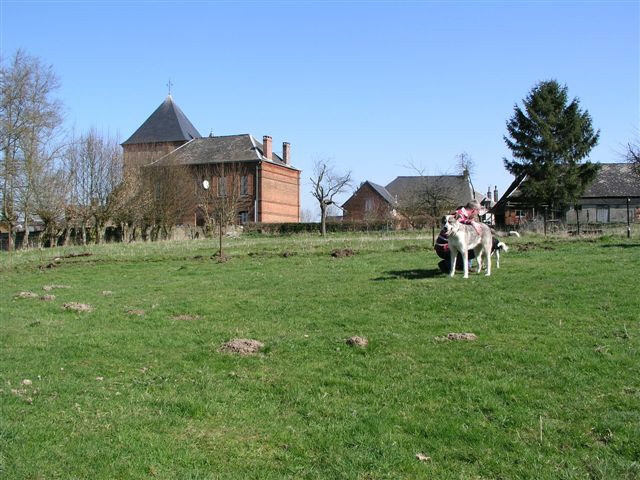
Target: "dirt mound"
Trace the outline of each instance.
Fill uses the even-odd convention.
[[[472,333],[450,333],[443,337],[436,337],[435,336],[436,340],[443,341],[449,340],[456,341],[473,341],[477,340],[477,336]]]
[[[345,248],[343,249],[335,249],[331,252],[331,256],[335,258],[351,257],[351,256],[355,255],[355,251],[349,248]]]
[[[228,342],[227,342],[221,346],[219,350],[226,353],[232,353],[242,355],[248,355],[256,353],[262,348],[264,347],[264,344],[256,340],[250,339],[234,339]]]
[[[346,340],[346,343],[351,346],[355,346],[365,348],[368,344],[368,339],[364,337],[356,336],[352,336]]]
[[[142,316],[145,315],[145,311],[141,309],[131,309],[126,312],[130,315]]]
[[[19,298],[37,298],[40,296],[39,295],[33,292],[29,291],[21,291],[23,292],[19,292],[17,296]]]
[[[228,262],[231,258],[230,256],[227,256],[223,254],[222,255],[218,254],[215,255],[210,258],[217,260],[215,261],[218,263],[224,263]]]
[[[43,290],[47,291],[51,291],[55,289],[67,289],[71,288],[70,286],[66,285],[45,285],[44,287],[43,285]]]
[[[50,294],[46,294],[39,298],[43,301],[54,301],[56,297],[55,296],[55,295]]]
[[[62,305],[65,310],[69,310],[81,312],[89,312],[93,311],[93,307],[91,305],[73,302],[69,302]]]

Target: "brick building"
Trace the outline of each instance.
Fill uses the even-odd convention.
[[[273,151],[272,137],[265,135],[261,142],[249,134],[202,137],[169,95],[165,100],[133,134],[122,144],[125,168],[137,167],[170,169],[175,166],[186,166],[193,177],[192,189],[202,189],[204,179],[210,187],[211,198],[230,197],[234,191],[238,196],[238,201],[234,203],[237,221],[241,223],[251,222],[300,222],[300,171],[291,165],[290,143],[283,142],[281,156]],[[182,222],[188,225],[202,224],[202,212],[195,203]]]
[[[472,188],[468,174],[459,175],[421,176],[399,176],[386,186],[381,186],[369,181],[363,182],[358,189],[342,206],[345,220],[392,220],[401,225],[409,217],[417,217],[427,214],[440,214],[451,210],[475,198],[479,201],[486,202],[485,197]]]
[[[388,192],[386,188],[369,181],[364,181],[354,193],[342,206],[344,219],[354,221],[379,220],[394,220],[397,216],[397,200]]]

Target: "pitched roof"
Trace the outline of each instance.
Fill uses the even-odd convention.
[[[397,203],[394,197],[389,193],[385,187],[379,185],[369,181],[366,181],[365,184],[367,184],[373,189],[385,200],[391,205],[395,205]]]
[[[632,165],[628,163],[602,163],[600,170],[593,182],[586,190],[581,198],[608,197],[636,197],[640,196],[640,177],[632,171]]]
[[[247,162],[268,161],[292,168],[290,165],[286,165],[279,155],[272,153],[272,160],[264,158],[263,144],[259,142],[250,134],[241,134],[239,135],[219,136],[201,137],[190,141],[151,164],[157,166],[184,165],[197,165],[227,162]]]
[[[154,143],[178,141],[188,141],[201,136],[182,111],[173,101],[169,94],[165,100],[131,136],[122,145],[146,143]]]
[[[386,186],[386,190],[393,196],[401,200],[406,197],[421,191],[437,189],[446,194],[451,201],[457,205],[464,205],[475,197],[467,177],[460,175],[443,175],[439,176],[399,176]]]
[[[628,163],[600,163],[601,167],[594,180],[581,197],[580,199],[603,198],[640,197],[640,176],[634,173],[632,166]],[[521,194],[520,186],[526,179],[526,177],[518,177],[512,183],[504,194],[494,206],[492,210],[497,211],[503,208],[510,200],[516,203],[520,200]]]

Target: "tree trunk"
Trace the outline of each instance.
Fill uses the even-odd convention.
[[[68,225],[65,229],[64,233],[63,246],[68,246],[69,244],[71,233],[71,227],[69,226]]]
[[[128,226],[126,222],[122,222],[120,225],[121,233],[121,242],[124,243],[129,243],[129,239],[128,236],[129,232],[128,230]]]
[[[327,211],[326,207],[323,203],[321,206],[321,236],[325,236],[326,234],[326,217]]]
[[[8,226],[7,251],[8,249],[9,253],[15,249],[15,237],[14,224],[10,222],[9,221]]]
[[[27,216],[25,213],[24,228],[24,233],[23,240],[21,248],[23,250],[27,250],[29,247],[29,225],[27,220]]]

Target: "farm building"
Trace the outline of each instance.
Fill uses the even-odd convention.
[[[424,176],[400,176],[384,187],[369,181],[363,182],[353,195],[343,204],[344,219],[360,221],[373,220],[393,220],[402,224],[408,217],[424,214],[425,210],[431,209],[436,216],[465,204],[473,199],[487,203],[488,199],[473,190],[468,174],[458,175]]]
[[[640,177],[633,172],[630,163],[603,163],[596,177],[578,201],[577,210],[572,208],[565,212],[563,220],[568,224],[585,223],[627,223],[627,204],[629,208],[630,221],[640,222]],[[515,179],[503,196],[492,209],[497,225],[514,227],[531,220],[542,213],[536,211],[522,199],[519,187],[525,179]]]
[[[252,222],[298,222],[300,218],[300,171],[291,165],[291,148],[288,142],[282,143],[282,156],[273,151],[272,138],[265,134],[261,142],[249,134],[202,137],[169,94],[164,101],[132,135],[122,144],[125,168],[141,167],[166,171],[174,167],[186,167],[191,176],[190,188],[204,190],[204,185],[210,186],[209,199],[229,198],[236,193],[238,198],[233,203],[236,220],[241,223]],[[197,202],[187,209],[182,223],[186,225],[203,224],[201,202]],[[193,196],[202,199],[203,195]]]

